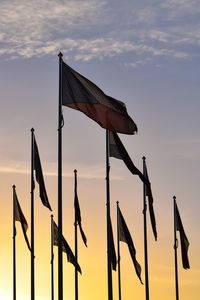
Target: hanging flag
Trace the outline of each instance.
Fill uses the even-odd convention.
[[[126,166],[133,175],[138,175],[142,181],[146,184],[148,184],[147,178],[139,171],[133,163],[129,155],[119,137],[117,134],[117,133],[109,131],[109,152],[110,150],[109,156],[112,157],[123,160]]]
[[[15,189],[14,192],[14,196],[13,194],[14,200],[13,198],[14,204],[14,208],[15,212],[14,215],[15,221],[19,221],[21,224],[22,229],[25,240],[29,250],[31,251],[31,249],[26,232],[27,232],[28,226],[28,224],[22,211],[19,203],[17,195]],[[16,232],[15,233],[16,235]]]
[[[123,216],[119,207],[118,208],[118,221],[119,239],[120,241],[125,242],[128,246],[131,257],[135,268],[136,273],[142,284],[143,284],[141,277],[141,267],[139,263],[137,262],[136,257],[136,249],[135,249],[131,235],[125,221]]]
[[[175,227],[176,231],[179,231],[181,244],[182,263],[184,269],[190,269],[190,266],[188,256],[189,241],[188,240],[183,227],[179,212],[176,202],[174,202],[175,208]]]
[[[66,253],[68,262],[72,263],[77,270],[82,274],[81,269],[71,249],[64,237],[62,235],[62,251]],[[53,245],[58,246],[58,227],[54,221],[53,222]]]
[[[75,216],[75,222],[77,222],[79,226],[80,231],[82,238],[83,241],[86,247],[87,247],[87,239],[85,234],[82,228],[81,215],[79,203],[78,199],[77,188],[77,183],[76,172],[77,172],[75,169],[75,183],[74,196],[74,200]]]
[[[117,262],[115,248],[113,234],[112,225],[110,217],[108,218],[109,234],[110,249],[111,253],[111,260],[112,268],[115,272],[116,270]]]
[[[41,163],[38,149],[35,137],[34,135],[33,153],[34,157],[34,167],[36,179],[37,183],[38,181],[39,187],[39,192],[41,200],[44,206],[46,206],[51,211],[52,211],[48,198],[45,186],[44,180]]]
[[[149,207],[149,211],[150,217],[152,228],[154,235],[156,241],[157,239],[157,234],[156,223],[154,211],[153,204],[153,197],[151,189],[151,184],[149,180],[147,169],[146,163],[144,163],[144,175],[146,178],[148,182],[148,184],[146,184],[145,190],[147,198],[148,198]]]
[[[128,134],[133,134],[137,132],[137,126],[128,114],[124,103],[113,98],[105,94],[102,90],[89,80],[74,70],[72,68],[62,61],[62,105],[67,106],[74,109],[82,112],[90,118],[98,123],[102,127],[109,130],[121,133]]]

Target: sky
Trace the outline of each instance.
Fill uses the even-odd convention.
[[[173,235],[173,196],[176,195],[180,214],[190,245],[188,253],[191,269],[186,271],[182,268],[180,246],[178,250],[179,282],[181,300],[199,300],[200,286],[199,194],[200,162],[200,121],[199,117],[200,105],[199,97],[200,91],[200,8],[198,0],[105,1],[99,0],[70,1],[26,0],[1,0],[0,5],[0,137],[0,221],[0,298],[5,300],[12,299],[12,185],[15,184],[20,204],[29,224],[28,234],[30,238],[30,182],[31,128],[34,128],[42,163],[49,200],[53,209],[54,218],[57,223],[57,126],[58,104],[58,54],[61,50],[65,62],[96,84],[107,94],[126,103],[128,112],[138,126],[138,134],[133,136],[119,135],[136,166],[142,171],[142,157],[145,155],[154,198],[154,206],[157,224],[158,242],[154,241],[148,215],[148,235],[150,298],[156,300],[164,300],[175,299]],[[73,222],[74,214],[73,207],[74,169],[78,169],[78,191],[82,217],[82,224],[88,239],[88,248],[79,240],[79,261],[83,274],[79,279],[80,300],[94,299],[98,300],[107,299],[105,165],[105,131],[96,123],[77,111],[64,107],[63,112],[65,122],[63,130],[63,233],[73,250],[74,244]],[[144,278],[143,227],[143,204],[142,185],[139,178],[130,174],[122,161],[111,158],[111,213],[115,243],[116,245],[116,201],[120,202],[120,207],[132,235]],[[36,300],[46,300],[50,298],[50,213],[42,204],[39,198],[39,191],[36,185],[35,196],[35,236]],[[30,298],[30,255],[22,235],[20,224],[17,224],[17,297],[22,300]],[[121,261],[122,295],[124,299],[145,299],[145,288],[140,283],[135,273],[126,244],[121,243]],[[63,254],[64,282],[64,300],[74,299],[74,270]],[[113,272],[113,283],[114,299],[118,299],[117,292],[117,274]],[[55,279],[57,279],[57,249],[55,248]],[[55,289],[57,298],[57,280],[55,280]]]

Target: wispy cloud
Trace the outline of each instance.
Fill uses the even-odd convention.
[[[0,22],[1,33],[0,34],[0,45],[1,43],[0,55],[10,58],[23,57],[21,58],[40,57],[44,55],[56,55],[61,49],[66,56],[70,56],[77,60],[81,60],[86,61],[94,59],[101,59],[123,55],[137,55],[136,61],[141,61],[153,57],[167,57],[175,59],[186,59],[192,55],[191,44],[199,45],[200,37],[199,26],[199,21],[196,19],[187,24],[187,19],[190,18],[190,14],[198,16],[200,9],[195,10],[197,5],[197,0],[167,0],[164,2],[156,1],[157,5],[145,5],[140,4],[135,7],[130,2],[127,6],[121,5],[112,5],[112,1],[90,0],[83,1],[57,0],[58,1],[38,0],[33,1],[27,0],[14,0],[8,1],[2,0],[0,4],[1,17]],[[174,8],[182,14],[178,16],[173,15]],[[183,17],[185,11],[189,14]]]

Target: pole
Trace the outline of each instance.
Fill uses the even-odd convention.
[[[78,260],[78,240],[77,231],[77,227],[78,223],[77,225],[76,211],[75,210],[74,220],[74,224],[75,240],[75,256],[77,262]],[[75,269],[75,300],[78,300],[78,270],[76,266]],[[74,170],[75,178],[75,195],[77,191],[77,170]]]
[[[144,182],[143,187],[143,206],[144,224],[144,254],[145,272],[145,286],[146,300],[149,300],[149,286],[148,269],[148,253],[147,236],[147,230],[146,213],[147,209],[146,198],[146,186]],[[145,177],[146,175],[146,159],[147,158],[143,157],[143,173]]]
[[[62,113],[62,58],[63,56],[61,52],[60,52],[58,56],[59,58],[59,96],[58,117],[58,300],[63,300],[63,265],[62,246],[62,129],[63,123],[62,125],[63,120]]]
[[[117,244],[118,260],[118,296],[119,294],[118,299],[121,300],[121,263],[120,248],[119,231],[119,203],[117,200]]]
[[[53,243],[54,239],[53,220],[53,215],[51,215],[51,299],[54,300],[54,254],[53,249],[54,241]]]
[[[106,197],[107,215],[107,263],[108,281],[108,300],[113,300],[112,281],[112,275],[111,256],[111,252],[110,233],[109,227],[110,211],[110,179],[109,174],[110,170],[109,157],[109,133],[107,129],[106,131]]]
[[[179,300],[179,296],[178,279],[178,269],[177,252],[178,242],[176,234],[176,198],[175,196],[173,197],[174,203],[174,250],[175,266],[175,282],[176,296],[176,300]]]
[[[32,127],[31,132],[31,300],[34,300],[35,298],[35,270],[34,261],[35,257],[34,252],[34,148],[34,130]]]
[[[15,218],[16,220],[15,211],[15,188],[16,188],[14,184],[13,186],[13,300],[16,300],[16,235]]]

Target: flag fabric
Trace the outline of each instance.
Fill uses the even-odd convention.
[[[181,250],[182,260],[182,264],[184,269],[190,269],[190,266],[188,256],[189,241],[188,240],[183,227],[179,212],[176,202],[174,202],[175,208],[175,227],[176,231],[179,231],[181,244]]]
[[[141,267],[139,263],[137,262],[136,257],[136,250],[130,233],[123,216],[119,207],[118,208],[118,226],[119,236],[119,240],[126,243],[128,246],[129,251],[135,268],[136,273],[142,284],[143,284],[141,277]]]
[[[72,263],[77,270],[82,274],[81,269],[71,249],[64,237],[62,235],[62,251],[66,253],[68,262]],[[53,245],[58,246],[58,227],[54,221],[53,222]]]
[[[102,127],[109,130],[121,133],[128,134],[133,134],[137,132],[137,126],[128,114],[124,103],[111,97],[107,95],[98,87],[92,82],[74,70],[69,66],[66,63],[62,62],[62,105],[78,110],[82,112],[90,118],[98,123]]]
[[[115,272],[116,270],[117,262],[115,248],[113,234],[112,225],[110,217],[108,218],[109,234],[110,249],[111,259],[112,268]]]
[[[78,198],[77,189],[77,185],[76,176],[75,178],[75,187],[74,200],[75,216],[75,222],[77,222],[79,226],[80,231],[82,239],[86,247],[87,247],[87,239],[85,234],[82,228],[82,223],[80,208]]]
[[[147,169],[146,163],[144,163],[144,175],[146,178],[148,182],[148,184],[146,184],[145,189],[146,195],[148,199],[149,207],[149,211],[151,223],[153,232],[155,239],[156,241],[157,239],[157,234],[156,223],[154,211],[153,204],[153,197],[151,188],[151,184],[149,180]]]
[[[138,175],[142,181],[146,184],[148,184],[148,182],[146,178],[133,163],[129,155],[119,137],[117,134],[117,133],[109,131],[109,156],[112,157],[123,160],[126,166],[133,175]]]
[[[46,206],[51,211],[52,211],[48,198],[45,186],[45,184],[42,169],[39,153],[35,137],[34,135],[33,152],[34,157],[33,162],[34,160],[33,165],[34,165],[33,167],[35,171],[36,181],[38,182],[39,186],[39,194],[42,202],[44,206]]]
[[[28,226],[28,224],[22,211],[19,203],[17,195],[15,189],[14,191],[14,196],[13,194],[14,200],[13,198],[14,204],[14,221],[19,221],[21,224],[22,229],[25,240],[29,250],[31,251],[31,249],[26,232],[27,232]],[[16,235],[16,232],[15,233]]]

